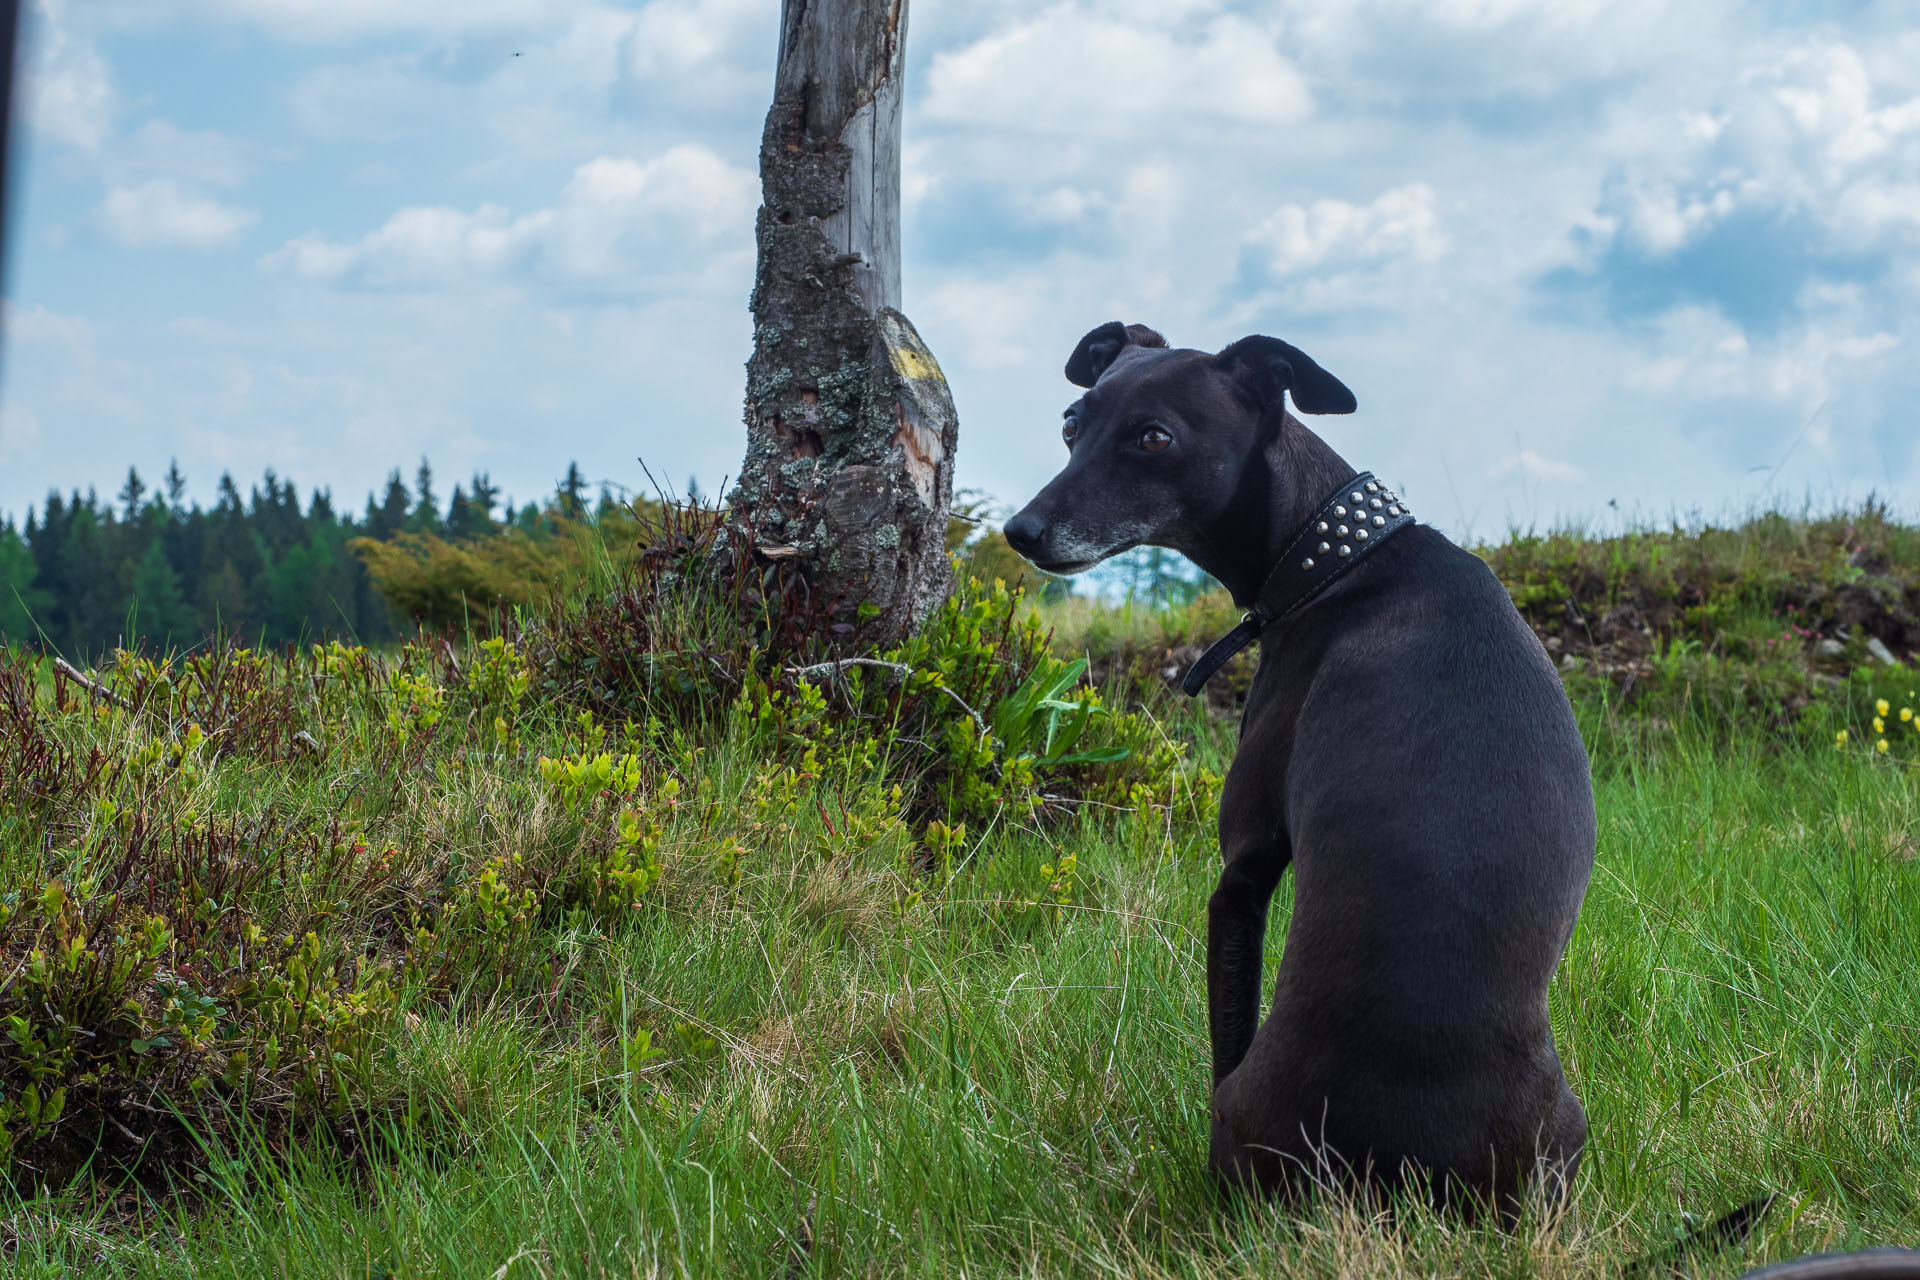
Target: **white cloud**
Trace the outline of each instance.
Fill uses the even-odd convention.
[[[1443,256],[1449,246],[1436,212],[1434,190],[1422,182],[1388,190],[1363,206],[1340,200],[1319,200],[1310,206],[1284,205],[1247,235],[1248,241],[1275,275],[1285,276],[1392,259],[1432,262]]]
[[[1311,98],[1301,73],[1280,53],[1271,34],[1243,17],[1217,16],[1197,26],[1167,24],[1168,15],[1136,24],[1123,21],[1098,7],[1066,2],[957,50],[935,54],[922,110],[932,120],[1045,134],[1112,136],[1150,128],[1159,136],[1221,122],[1270,128],[1303,119],[1311,111]]]
[[[723,75],[731,79],[737,71],[736,60],[744,40],[777,38],[778,10],[761,0],[654,0],[637,12],[630,38],[629,70],[643,79],[665,76],[684,77],[690,73]]]
[[[259,217],[255,211],[222,204],[191,192],[168,180],[155,180],[128,187],[111,188],[95,212],[99,223],[111,238],[128,247],[174,247],[209,249],[230,244]]]
[[[37,37],[38,52],[29,67],[25,112],[34,129],[50,138],[83,149],[97,148],[108,137],[111,127],[116,99],[108,65],[95,46],[71,32],[65,0],[38,0],[33,16],[37,19],[29,28],[29,37]]]
[[[1806,305],[1814,310],[1806,324],[1767,340],[1755,340],[1711,307],[1697,306],[1678,307],[1657,318],[1646,347],[1626,364],[1621,379],[1628,388],[1695,403],[1741,399],[1770,401],[1802,413],[1813,412],[1838,392],[1861,383],[1875,361],[1902,345],[1898,335],[1866,325],[1861,298],[1846,290],[1822,290],[1810,297]]]
[[[1669,256],[1733,212],[1738,202],[1736,192],[1726,187],[1697,197],[1685,197],[1666,184],[1645,185],[1631,184],[1626,194],[1620,224],[1644,250],[1654,256]]]
[[[255,166],[258,148],[216,130],[183,130],[165,119],[149,119],[114,148],[106,167],[125,177],[156,177],[223,187],[243,185]]]
[[[961,345],[952,355],[981,370],[1002,369],[1017,366],[1028,359],[1040,334],[1036,333],[1038,282],[1031,278],[1003,279],[960,277],[941,282],[925,297],[922,307],[927,322],[959,340]]]
[[[1691,306],[1672,309],[1654,322],[1654,333],[1645,348],[1631,356],[1622,371],[1622,382],[1631,389],[1665,395],[1681,395],[1694,400],[1749,395],[1753,390],[1754,348],[1746,333],[1711,307]]]
[[[454,88],[431,76],[418,54],[380,56],[360,63],[323,66],[308,72],[292,87],[287,99],[294,121],[304,135],[318,140],[376,142],[419,134],[443,126],[446,117],[458,109],[461,98]]]
[[[1097,209],[1106,207],[1107,203],[1099,193],[1082,190],[1070,185],[1060,185],[1045,191],[1033,200],[1030,207],[1034,216],[1042,222],[1065,224],[1077,223]]]
[[[43,434],[42,426],[31,409],[23,405],[9,404],[0,407],[0,460],[24,457],[28,446],[39,440]]]
[[[39,304],[25,307],[10,301],[0,300],[0,318],[4,323],[4,332],[9,342],[40,343],[79,346],[91,342],[94,328],[83,318],[59,313]]]
[[[471,213],[447,207],[405,208],[355,244],[343,245],[310,234],[263,258],[263,265],[310,279],[360,284],[378,288],[445,288],[470,283],[524,269],[537,269],[570,281],[597,283],[641,273],[666,276],[684,265],[673,249],[704,255],[728,255],[723,238],[747,244],[759,185],[750,173],[731,165],[703,146],[684,144],[646,161],[603,156],[578,167],[554,206],[513,218],[502,206],[485,205]]]
[[[93,0],[125,22],[148,23],[163,19],[198,19],[247,24],[283,38],[336,40],[370,35],[419,33],[458,35],[520,30],[543,25],[592,6],[581,0],[294,0]]]
[[[1578,96],[1600,82],[1629,81],[1664,63],[1698,74],[1700,50],[1724,35],[1721,20],[1730,0],[1699,0],[1682,7],[1659,0],[1293,0],[1288,6],[1290,44],[1299,62],[1329,84],[1328,95],[1412,106],[1445,108],[1514,98],[1538,100]]]
[[[1544,457],[1531,448],[1523,448],[1518,452],[1500,460],[1488,473],[1494,479],[1522,478],[1531,481],[1570,484],[1581,480],[1583,474],[1579,468],[1569,463]]]
[[[902,152],[902,197],[903,213],[910,217],[925,200],[937,192],[943,182],[943,175],[938,171],[936,149],[929,143],[923,141],[904,144]]]
[[[1774,354],[1765,373],[1767,390],[1777,399],[1817,406],[1858,377],[1860,370],[1848,367],[1862,365],[1899,347],[1900,340],[1890,332],[1856,333],[1837,332],[1820,325],[1811,325],[1790,345]]]
[[[1666,256],[1697,240],[1739,210],[1810,220],[1825,232],[1828,243],[1814,247],[1856,253],[1887,246],[1920,222],[1920,102],[1920,96],[1899,96],[1875,80],[1862,53],[1845,43],[1824,39],[1737,60],[1730,74],[1695,91],[1694,101],[1669,117],[1670,128],[1626,130],[1605,142],[1613,172],[1595,215],[1623,230],[1638,249],[1654,257]]]

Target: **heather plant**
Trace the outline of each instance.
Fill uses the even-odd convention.
[[[916,819],[947,816],[974,821],[1010,810],[1024,820],[1086,802],[1117,803],[1137,780],[1153,779],[1172,802],[1207,809],[1218,786],[1215,774],[1186,766],[1184,747],[1138,716],[1111,711],[1087,680],[1088,662],[1054,657],[1043,624],[1026,610],[1019,589],[965,577],[912,637],[881,654],[837,656],[827,614],[802,583],[761,551],[750,532],[698,508],[667,508],[638,515],[653,524],[634,571],[614,578],[609,590],[533,625],[526,642],[550,695],[609,717],[687,732],[713,733],[720,716],[769,756],[857,773],[877,769],[901,788]]]
[[[865,666],[829,660],[809,666],[746,653],[703,706],[641,686],[602,685],[593,697],[557,683],[534,656],[584,644],[567,617],[460,645],[424,637],[385,655],[335,642],[267,652],[227,642],[169,658],[125,651],[93,673],[13,653],[0,664],[0,958],[20,971],[0,991],[0,1124],[13,1170],[141,1169],[148,1137],[91,1148],[84,1133],[149,1131],[166,1114],[168,1134],[263,1129],[361,1146],[397,1106],[382,1058],[404,1011],[448,1006],[478,987],[504,996],[540,989],[540,954],[553,930],[598,937],[720,895],[741,902],[759,868],[861,866],[898,928],[971,880],[1001,897],[995,918],[1024,934],[1077,894],[1074,857],[1035,857],[957,856],[965,827],[1056,825],[1096,798],[1206,809],[1217,782],[1143,722],[1109,709],[1083,681],[1086,663],[1054,660],[1014,592],[993,584],[957,596],[916,639]],[[645,625],[661,638],[714,603],[685,598],[701,584],[680,559]],[[709,755],[716,741],[732,759],[723,774]]]

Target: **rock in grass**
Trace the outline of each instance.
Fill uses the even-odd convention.
[[[1845,644],[1837,639],[1825,638],[1817,641],[1813,648],[1813,658],[1820,660],[1830,660],[1844,657],[1845,651]]]
[[[1892,666],[1898,665],[1896,658],[1884,643],[1878,637],[1870,637],[1866,643],[1866,650],[1869,656],[1883,665]]]

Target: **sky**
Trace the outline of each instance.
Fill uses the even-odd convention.
[[[1312,423],[1353,463],[1395,483],[1420,516],[1463,538],[1534,528],[1730,518],[1764,505],[1828,507],[1876,494],[1912,511],[1920,475],[1920,5],[1704,0],[913,0],[909,20],[903,216],[905,308],[946,370],[962,420],[956,479],[1013,509],[1062,465],[1063,362],[1082,333],[1113,318],[1157,327],[1177,346],[1217,349],[1250,332],[1285,337],[1355,389],[1359,413]],[[202,503],[229,470],[244,489],[267,468],[356,508],[389,471],[432,459],[440,494],[478,470],[523,502],[550,491],[573,459],[595,480],[717,487],[739,462],[759,132],[771,90],[779,4],[763,0],[31,0],[0,390],[0,512],[20,517],[50,489],[116,491],[133,464],[151,484],[176,459]]]

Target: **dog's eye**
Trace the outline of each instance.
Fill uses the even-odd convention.
[[[1173,441],[1173,435],[1163,427],[1151,426],[1143,431],[1139,439],[1139,446],[1144,452],[1157,453],[1165,450]]]
[[[1061,431],[1062,438],[1070,447],[1077,433],[1078,425],[1076,418],[1068,417],[1064,421]]]

